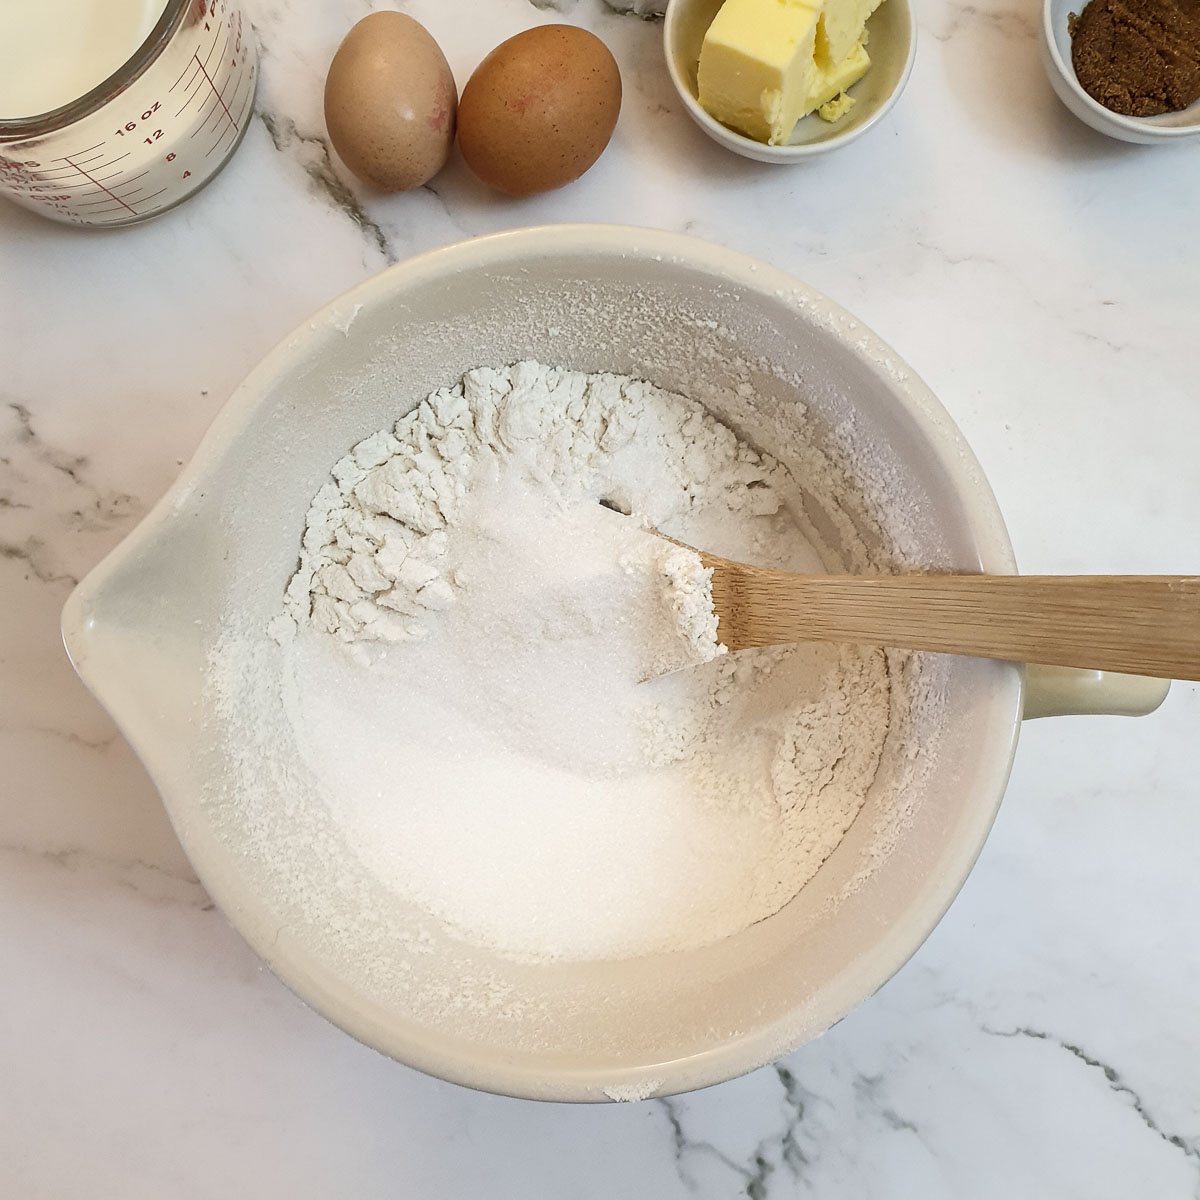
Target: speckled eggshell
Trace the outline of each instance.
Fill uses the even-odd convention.
[[[330,142],[349,169],[364,182],[387,191],[409,190],[423,185],[444,166],[454,141],[458,89],[441,48],[422,25],[407,15],[383,10],[363,18],[351,30],[335,54],[327,76],[324,97],[325,116]]]
[[[482,61],[463,90],[458,123],[459,144],[465,161],[482,180],[515,197],[547,191],[575,180],[592,166],[609,143],[619,115],[622,88],[618,66],[605,44],[588,31],[571,25],[554,24],[536,27],[503,42]]]

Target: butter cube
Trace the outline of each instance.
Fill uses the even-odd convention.
[[[698,76],[700,104],[716,119],[754,139],[774,145],[785,143],[797,121],[813,107],[807,105],[808,95],[819,86],[814,44],[822,5],[801,0],[726,0],[709,28],[702,45]]]
[[[845,61],[862,39],[865,24],[882,0],[829,0],[822,9],[815,40],[815,54],[818,65],[825,70],[831,70]]]
[[[850,52],[835,66],[827,70],[818,65],[810,84],[810,89],[806,97],[806,112],[822,108],[860,80],[870,67],[870,59],[864,47],[860,43],[854,45]],[[834,116],[825,119],[838,119]]]
[[[786,144],[798,119],[818,109],[826,120],[835,120],[850,107],[850,100],[836,106],[832,103],[867,72],[871,64],[865,48],[865,23],[881,0],[725,0],[704,37],[699,64],[698,85],[700,105],[716,119],[751,138],[773,145]]]

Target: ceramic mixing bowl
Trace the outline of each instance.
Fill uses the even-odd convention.
[[[617,962],[541,965],[506,961],[463,943],[367,874],[334,825],[319,829],[320,809],[299,770],[282,770],[266,796],[246,782],[264,755],[249,727],[215,701],[214,652],[235,628],[252,641],[258,707],[279,718],[277,754],[288,761],[290,732],[282,716],[280,649],[265,633],[295,565],[307,507],[336,458],[469,368],[531,357],[573,368],[635,374],[690,394],[735,419],[746,437],[782,454],[798,429],[855,483],[846,512],[913,565],[1012,573],[1013,553],[992,494],[966,444],[928,389],[883,343],[837,306],[783,273],[723,248],[673,234],[608,226],[555,226],[479,238],[396,265],[337,300],[275,349],[232,396],[178,481],[148,517],[72,594],[63,613],[64,639],[76,669],[117,721],[154,780],[198,877],[231,922],[295,993],[356,1038],[416,1068],[475,1088],[550,1100],[631,1099],[698,1088],[751,1070],[816,1037],[887,980],[924,940],[958,891],[982,846],[1004,790],[1023,709],[1149,708],[1160,700],[1166,685],[1133,681],[1133,693],[1102,677],[1054,673],[1056,692],[1033,697],[1021,668],[979,660],[930,658],[940,704],[928,719],[913,718],[896,758],[919,748],[924,770],[903,790],[882,770],[859,818],[811,883],[781,912],[733,937],[698,950]]]

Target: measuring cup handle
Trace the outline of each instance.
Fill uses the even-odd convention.
[[[1023,720],[1049,716],[1095,714],[1142,716],[1155,711],[1166,698],[1172,681],[1128,674],[1029,664],[1025,669],[1025,690]]]

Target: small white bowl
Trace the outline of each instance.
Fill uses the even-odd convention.
[[[723,0],[670,0],[665,16],[664,47],[669,75],[689,115],[713,140],[747,158],[770,163],[797,163],[849,144],[875,125],[894,105],[908,81],[916,54],[916,28],[909,0],[885,0],[867,22],[871,69],[849,92],[856,102],[848,113],[832,124],[812,114],[799,121],[787,145],[769,146],[738,133],[713,118],[701,106],[698,99],[697,70],[704,37]]]
[[[1082,10],[1088,0],[1043,0],[1042,54],[1044,66],[1053,89],[1063,103],[1075,116],[1098,132],[1126,142],[1144,144],[1161,144],[1200,134],[1200,100],[1180,111],[1149,117],[1131,117],[1111,111],[1089,96],[1079,83],[1072,64],[1070,35],[1068,27],[1069,16]]]

